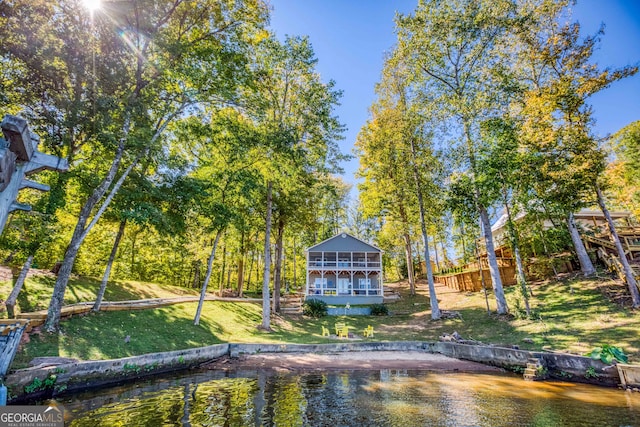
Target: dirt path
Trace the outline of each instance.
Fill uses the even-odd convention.
[[[227,370],[240,369],[268,369],[293,371],[300,370],[368,370],[391,369],[426,370],[445,372],[461,371],[466,372],[503,372],[502,369],[478,363],[456,359],[440,355],[415,351],[401,352],[387,351],[361,352],[349,352],[320,354],[298,353],[267,353],[247,355],[242,355],[236,359],[227,358],[210,363],[206,368]]]

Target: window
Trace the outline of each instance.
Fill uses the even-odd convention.
[[[317,289],[326,288],[327,286],[327,279],[325,278],[315,278],[314,285]]]
[[[371,283],[371,279],[361,278],[359,280],[359,288],[362,289],[366,289],[370,288]]]

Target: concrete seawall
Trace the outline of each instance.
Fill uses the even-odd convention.
[[[483,345],[472,345],[443,342],[402,341],[398,342],[349,342],[330,344],[250,344],[230,343],[170,352],[156,353],[111,360],[78,362],[49,367],[31,368],[17,371],[7,376],[6,383],[10,389],[10,403],[16,403],[72,393],[87,389],[104,387],[145,377],[194,368],[204,363],[223,357],[235,358],[243,354],[272,353],[321,353],[393,351],[401,352],[412,351],[422,351],[514,370],[524,369],[529,359],[538,359],[545,370],[545,376],[570,381],[582,382],[615,387],[619,382],[619,377],[616,369],[586,357],[558,353],[536,352]]]

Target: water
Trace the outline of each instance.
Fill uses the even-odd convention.
[[[205,372],[76,395],[59,401],[71,413],[67,425],[74,426],[300,426],[559,426],[640,426],[640,393],[561,382],[525,382],[518,376],[394,370],[315,373],[277,373],[261,371]]]

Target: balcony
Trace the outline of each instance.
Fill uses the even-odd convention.
[[[324,270],[348,269],[357,270],[365,269],[368,270],[376,270],[380,269],[380,262],[376,261],[353,261],[353,262],[345,260],[310,260],[307,267],[316,267],[313,269]]]

